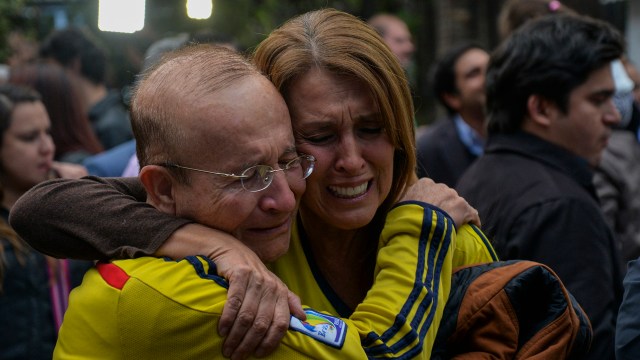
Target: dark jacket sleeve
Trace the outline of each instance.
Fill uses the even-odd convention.
[[[162,213],[146,203],[146,193],[137,178],[100,178],[91,176],[77,180],[55,179],[37,185],[21,197],[11,210],[10,223],[22,238],[38,251],[60,258],[90,259],[127,258],[153,254],[175,230],[191,221]]]
[[[552,268],[562,280],[567,288],[576,298],[591,320],[594,336],[588,359],[613,359],[614,355],[613,347],[616,317],[622,294],[622,280],[619,260],[616,256],[615,244],[601,215],[592,211],[592,207],[577,199],[560,199],[539,204],[528,209],[517,217],[516,221],[511,228],[509,244],[506,251],[511,253],[528,254],[528,259],[546,264]]]
[[[629,261],[629,268],[624,281],[624,297],[619,311],[617,323],[615,344],[616,348],[616,358],[620,360],[628,360],[637,359],[640,353],[640,260]]]

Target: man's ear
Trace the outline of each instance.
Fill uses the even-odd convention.
[[[448,104],[448,106],[456,111],[458,111],[459,110],[461,106],[461,102],[459,96],[455,94],[451,93],[444,93],[442,96],[443,101]]]
[[[175,186],[177,185],[176,179],[170,174],[169,170],[164,167],[156,165],[146,165],[140,171],[139,178],[146,190],[147,194],[147,202],[162,212],[174,215],[176,214]]]
[[[535,125],[544,127],[548,127],[558,114],[559,110],[555,103],[539,95],[534,94],[529,96],[527,100],[527,116]]]

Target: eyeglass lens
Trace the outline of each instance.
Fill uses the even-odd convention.
[[[276,172],[283,171],[287,177],[289,181],[295,181],[305,179],[312,173],[314,166],[314,161],[305,156],[301,156],[292,160],[279,169],[274,169],[270,166],[266,165],[257,165],[246,169],[242,173],[243,177],[241,181],[244,188],[249,191],[254,192],[262,190],[268,187],[272,182]]]

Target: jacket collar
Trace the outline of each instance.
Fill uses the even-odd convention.
[[[544,164],[557,170],[565,174],[573,179],[581,185],[594,193],[592,184],[593,170],[585,159],[574,154],[565,149],[532,134],[522,131],[511,134],[490,134],[485,151],[486,154],[504,152],[515,153],[521,156],[529,158]]]

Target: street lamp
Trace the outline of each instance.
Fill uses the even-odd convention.
[[[207,19],[211,16],[213,8],[212,0],[187,0],[186,5],[187,10],[187,14],[189,18],[196,19]]]
[[[99,0],[98,28],[102,31],[118,32],[125,33],[132,33],[143,29],[145,18],[145,0]]]

